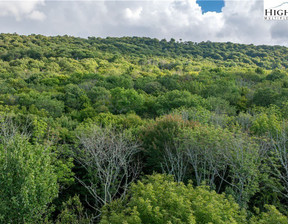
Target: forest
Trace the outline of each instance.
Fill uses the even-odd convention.
[[[104,224],[207,224],[288,224],[288,48],[282,46],[248,45],[232,43],[192,42],[172,39],[162,40],[141,37],[101,38],[92,37],[82,38],[67,36],[19,35],[15,34],[0,34],[0,224],[32,224],[36,223],[77,224],[99,223]]]

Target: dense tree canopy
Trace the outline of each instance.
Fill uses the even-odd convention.
[[[260,46],[226,43],[203,42],[199,43],[134,37],[110,38],[79,38],[68,36],[49,37],[37,35],[0,34],[0,223],[180,223],[287,223],[288,197],[287,121],[288,117],[288,48],[279,46]]]

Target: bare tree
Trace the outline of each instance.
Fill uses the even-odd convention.
[[[184,142],[185,151],[189,162],[193,168],[194,174],[196,179],[196,183],[198,186],[202,184],[204,180],[211,188],[216,188],[215,182],[215,178],[220,174],[224,176],[227,170],[227,166],[223,163],[223,159],[221,159],[221,155],[219,155],[219,148],[216,146],[212,146],[208,144],[204,145],[199,144],[195,139],[186,139]],[[219,185],[217,191],[221,189],[222,181]]]
[[[253,196],[258,190],[259,186],[259,170],[261,163],[263,150],[261,148],[265,146],[260,146],[253,140],[246,135],[239,133],[237,134],[235,133],[233,138],[230,139],[222,149],[223,159],[225,163],[229,168],[228,175],[224,176],[219,173],[218,172],[218,176],[226,183],[231,186],[229,187],[232,191],[228,193],[233,194],[236,200],[241,206],[245,207],[251,196]]]
[[[180,148],[179,146],[179,142],[174,141],[174,145],[165,144],[164,151],[164,160],[162,164],[161,164],[163,171],[169,173],[167,174],[172,174],[177,182],[183,181],[184,177],[185,177],[188,164],[187,157],[185,151]]]
[[[129,185],[138,176],[140,169],[140,165],[135,155],[139,152],[139,144],[131,139],[130,133],[123,131],[125,132],[120,133],[109,127],[103,128],[96,126],[92,126],[87,130],[82,132],[77,136],[80,142],[80,146],[76,151],[75,158],[87,171],[90,177],[89,184],[78,176],[77,178],[82,185],[87,189],[95,201],[95,205],[93,207],[99,212],[100,212],[99,208],[117,197],[123,198]]]
[[[262,154],[265,153],[265,149],[266,145],[261,146],[248,136],[241,133],[232,133],[218,129],[211,128],[211,129],[195,130],[187,130],[183,136],[181,146],[186,153],[190,165],[192,166],[197,185],[201,185],[204,182],[219,193],[222,189],[224,183],[227,187],[228,193],[233,194],[238,202],[243,206],[245,206],[250,197],[256,193],[258,189],[259,168],[261,164]]]
[[[4,143],[8,142],[15,137],[15,135],[19,134],[24,137],[28,137],[28,133],[23,131],[21,132],[19,132],[19,125],[17,125],[14,121],[13,123],[13,118],[10,116],[0,116],[0,140],[3,144]]]
[[[180,147],[184,152],[189,164],[191,165],[196,180],[196,184],[199,186],[204,182],[212,188],[213,188],[217,191],[221,190],[222,181],[217,185],[218,189],[216,189],[215,181],[220,173],[224,177],[227,170],[227,166],[224,162],[222,152],[221,150],[222,148],[221,142],[224,142],[220,138],[221,133],[218,133],[218,129],[212,129],[202,128],[204,129],[194,130],[190,129],[185,131],[181,137],[180,141],[181,141]]]
[[[288,136],[286,131],[284,127],[282,132],[278,133],[273,139],[271,135],[271,139],[272,145],[271,150],[271,154],[269,157],[270,163],[272,167],[272,174],[276,177],[281,181],[282,188],[277,188],[279,187],[274,186],[274,190],[279,193],[283,195],[287,200],[288,198],[288,147]]]

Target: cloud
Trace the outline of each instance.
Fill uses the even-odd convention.
[[[130,8],[126,8],[125,10],[125,14],[128,19],[136,20],[140,18],[141,16],[141,14],[143,9],[144,8],[141,7],[137,8],[138,9],[132,11]]]
[[[31,19],[36,20],[43,21],[46,17],[44,13],[36,10],[34,12],[33,10],[30,14],[29,13],[27,17]]]
[[[12,16],[18,21],[22,20],[24,18],[29,18],[35,20],[42,20],[46,17],[45,16],[42,12],[36,10],[39,5],[44,5],[44,0],[24,0],[26,1],[14,0],[10,1],[4,0],[0,0],[0,16],[4,17],[11,16]]]
[[[221,13],[209,12],[202,14],[201,8],[196,2],[196,0],[152,0],[132,1],[118,0],[70,1],[30,0],[32,1],[8,2],[0,1],[0,25],[3,32],[16,32],[25,34],[36,33],[47,35],[63,35],[65,34],[84,37],[91,36],[144,36],[169,39],[171,38],[195,41],[213,41],[263,44],[279,44],[286,45],[287,30],[288,26],[285,21],[265,21],[263,18],[263,1],[255,0],[247,0],[239,1],[225,0],[225,4]],[[13,15],[14,20],[10,17]]]

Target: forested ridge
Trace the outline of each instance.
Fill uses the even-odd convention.
[[[288,48],[280,46],[259,46],[229,43],[191,42],[134,37],[107,38],[59,36],[51,37],[35,35],[0,34],[0,223],[103,223],[156,223],[239,223],[288,224],[288,126]]]
[[[21,36],[14,34],[0,34],[1,60],[8,61],[15,59],[28,58],[38,59],[56,57],[56,58],[63,57],[71,58],[77,60],[87,58],[99,58],[104,53],[118,53],[130,57],[139,57],[152,56],[150,57],[160,56],[176,58],[180,56],[196,59],[208,59],[216,63],[226,66],[235,66],[235,63],[244,66],[245,64],[254,65],[269,69],[280,68],[286,68],[288,64],[287,48],[282,46],[276,46],[235,44],[230,42],[226,43],[203,42],[199,43],[188,41],[176,40],[172,38],[168,41],[165,39],[160,40],[151,38],[131,37],[113,38],[109,37],[105,38],[88,37],[87,39],[68,36],[60,36],[48,37],[40,35]]]

